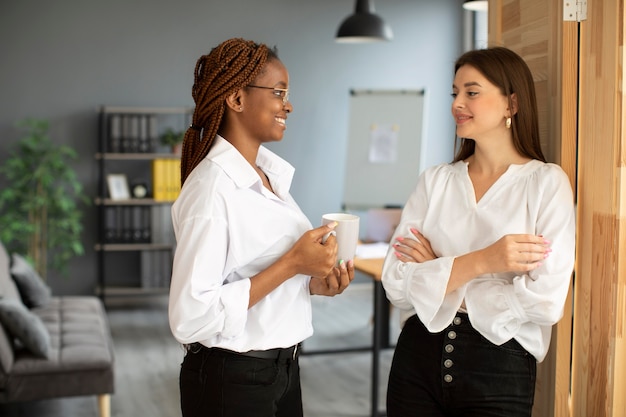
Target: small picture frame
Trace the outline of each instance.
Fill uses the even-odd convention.
[[[129,187],[126,175],[122,174],[107,174],[107,183],[108,187],[109,195],[112,200],[125,200],[131,198],[130,193]]]

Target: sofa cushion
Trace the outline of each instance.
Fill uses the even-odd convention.
[[[0,323],[7,329],[9,334],[13,335],[23,346],[35,355],[39,357],[47,358],[50,348],[50,336],[43,322],[39,317],[28,310],[21,302],[14,300],[0,299]]]
[[[10,259],[2,243],[0,243],[0,299],[8,299],[21,300],[17,287],[9,272],[10,264]],[[12,343],[12,338],[8,335],[4,326],[0,325],[0,391],[2,391],[6,382],[6,376],[11,371],[14,360],[14,355]]]
[[[10,259],[3,245],[0,242],[0,298],[21,300],[18,289],[14,280],[9,273],[10,269]]]
[[[29,308],[45,306],[50,301],[51,295],[51,291],[37,272],[20,254],[13,253],[10,272],[14,279],[24,304]]]
[[[5,383],[3,375],[8,375],[11,371],[15,358],[13,350],[12,338],[7,332],[3,325],[0,324],[0,391],[2,391]]]

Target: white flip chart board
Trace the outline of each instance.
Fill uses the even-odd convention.
[[[424,90],[351,90],[349,134],[343,203],[344,209],[353,209],[358,210],[379,207],[403,206],[416,184],[420,169],[424,96]]]

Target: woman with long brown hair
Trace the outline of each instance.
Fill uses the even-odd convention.
[[[496,47],[464,53],[455,63],[451,111],[461,143],[453,162],[429,168],[420,177],[415,190],[408,200],[385,261],[382,279],[388,298],[401,310],[402,329],[394,354],[388,386],[387,409],[389,417],[496,417],[530,417],[533,403],[537,363],[543,360],[550,344],[551,326],[561,318],[574,264],[575,222],[572,190],[567,176],[559,166],[546,162],[540,147],[537,108],[532,74],[523,59],[507,48]]]
[[[181,165],[182,190],[171,210],[177,242],[169,298],[169,320],[173,335],[187,350],[180,372],[181,407],[184,416],[257,417],[297,417],[303,415],[298,360],[300,342],[312,334],[311,294],[331,296],[341,293],[355,276],[352,261],[337,263],[337,245],[334,236],[322,241],[336,224],[314,228],[288,192],[295,168],[262,145],[282,140],[288,116],[293,110],[289,97],[289,78],[287,70],[274,50],[265,45],[241,39],[228,39],[197,61],[192,94],[196,105],[192,123],[185,135]]]

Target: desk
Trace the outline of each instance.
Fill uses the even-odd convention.
[[[379,358],[381,349],[390,347],[389,337],[390,333],[389,318],[390,320],[389,305],[381,280],[384,258],[376,258],[370,259],[354,258],[354,265],[355,269],[372,277],[374,281],[374,312],[373,335],[372,354],[371,385],[371,416],[376,417],[380,416],[378,409],[379,379]]]

